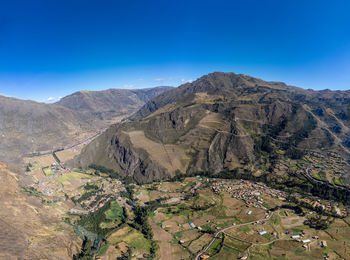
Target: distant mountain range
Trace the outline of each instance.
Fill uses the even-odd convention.
[[[55,104],[63,106],[72,110],[89,116],[90,117],[102,120],[112,120],[120,116],[129,115],[137,110],[147,102],[163,92],[171,89],[172,87],[162,86],[160,87],[141,89],[111,89],[100,91],[79,91],[65,97],[56,102]]]
[[[135,112],[148,101],[161,93],[170,89],[172,87],[157,87],[155,88],[130,90],[120,89],[111,89],[103,91],[80,91],[65,97],[55,104],[50,104],[40,103],[32,101],[0,96],[0,160],[10,162],[19,162],[22,155],[36,151],[56,149],[60,147],[74,142],[99,130],[104,128],[123,117],[130,115]]]
[[[322,153],[333,151],[340,154],[342,158],[349,159],[350,137],[350,91],[313,91],[290,86],[280,82],[269,82],[248,76],[239,74],[218,72],[204,76],[195,81],[163,93],[149,101],[126,122],[112,126],[104,133],[87,146],[71,164],[78,166],[87,167],[92,164],[98,164],[113,169],[122,175],[131,176],[139,182],[147,182],[159,179],[166,179],[182,173],[194,173],[204,172],[215,173],[239,169],[254,170],[254,172],[270,172],[273,176],[276,164],[299,158],[311,152]],[[343,169],[347,173],[349,163],[345,162]],[[348,181],[350,175],[345,175]]]

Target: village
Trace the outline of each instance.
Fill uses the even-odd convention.
[[[263,196],[269,196],[275,198],[277,198],[282,201],[286,200],[287,195],[286,193],[278,190],[273,189],[261,183],[254,182],[242,180],[235,181],[229,180],[225,180],[223,181],[219,181],[212,183],[212,188],[215,193],[226,192],[232,195],[232,197],[244,201],[249,208],[250,206],[259,208],[266,209],[266,205],[264,202]]]
[[[108,202],[112,200],[122,200],[120,193],[122,191],[126,191],[120,180],[111,180],[107,178],[101,178],[98,176],[94,176],[93,172],[85,171],[74,170],[64,167],[57,156],[44,155],[45,160],[39,160],[33,163],[31,172],[30,170],[25,173],[37,179],[30,189],[46,203],[56,203],[60,201],[70,202],[73,201],[74,205],[69,210],[70,213],[75,214],[88,214],[97,210],[102,207]]]

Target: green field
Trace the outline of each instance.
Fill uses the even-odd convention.
[[[122,228],[113,233],[107,238],[107,242],[110,244],[115,245],[119,243],[120,242],[124,242],[128,244],[128,245],[136,250],[149,251],[151,247],[151,242],[144,237],[143,234],[138,231],[127,226],[126,226]]]
[[[42,169],[45,174],[45,176],[50,176],[54,174],[51,170],[50,168],[44,168]]]
[[[211,256],[216,254],[221,250],[224,238],[223,234],[221,237],[217,238],[213,244],[212,245],[207,252],[207,254]]]
[[[91,176],[86,174],[81,173],[72,171],[72,172],[65,174],[63,174],[57,178],[57,181],[63,184],[66,183],[71,183],[72,180],[87,179],[91,179]]]
[[[112,201],[114,202],[111,202],[111,206],[110,209],[105,212],[106,218],[110,220],[118,219],[122,217],[123,213],[123,209],[116,201]]]

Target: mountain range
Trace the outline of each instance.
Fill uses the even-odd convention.
[[[20,162],[23,155],[39,151],[43,151],[57,149],[65,145],[76,142],[87,136],[91,135],[126,116],[130,115],[138,110],[143,104],[157,95],[169,89],[171,87],[157,87],[155,88],[130,90],[122,89],[111,89],[103,91],[83,91],[77,92],[63,98],[58,102],[54,104],[48,104],[2,96],[0,96],[0,160],[10,162]]]
[[[217,173],[225,171],[231,172],[240,168],[255,172],[270,172],[270,176],[277,174],[274,169],[276,164],[291,159],[299,159],[310,153],[323,153],[336,152],[346,159],[343,170],[347,173],[350,144],[350,108],[350,91],[335,91],[325,90],[321,91],[307,90],[287,85],[281,82],[270,82],[240,74],[218,72],[206,75],[191,83],[187,83],[161,94],[149,101],[143,106],[124,123],[111,125],[105,132],[84,148],[81,154],[69,164],[86,168],[93,163],[113,169],[122,176],[131,176],[140,183],[171,178],[179,174],[193,174],[202,172]],[[346,175],[347,182],[350,177]]]
[[[196,239],[207,235],[219,240],[217,220],[234,220],[232,227],[242,220],[243,225],[263,220],[270,225],[265,216],[272,211],[285,214],[280,222],[289,223],[297,217],[302,221],[295,226],[311,232],[305,221],[312,219],[310,214],[297,216],[297,209],[303,207],[318,212],[325,209],[328,218],[346,210],[341,206],[349,203],[350,165],[350,91],[309,90],[287,85],[281,82],[271,82],[240,74],[215,72],[175,88],[167,87],[133,90],[80,91],[65,97],[55,104],[46,104],[0,96],[0,159],[11,163],[0,162],[0,179],[3,183],[0,194],[4,202],[0,206],[0,258],[11,259],[14,255],[21,259],[89,259],[106,248],[101,258],[114,258],[122,254],[118,245],[126,249],[124,253],[139,252],[140,258],[150,258],[143,245],[149,244],[161,259],[168,258],[166,251],[172,251],[172,259],[184,258],[175,246],[193,244],[196,240],[176,243],[177,233],[202,232]],[[50,153],[63,146],[78,142],[88,136],[97,136],[81,150],[56,152],[48,156],[34,156],[26,159],[26,171],[21,163],[25,154],[46,150]],[[198,259],[206,246],[209,240],[195,250]],[[295,211],[288,216],[285,209],[274,211],[282,205]],[[344,243],[341,236],[332,241],[337,246]],[[175,231],[167,228],[163,222],[174,223]],[[344,220],[345,225],[332,227],[335,234],[348,223]],[[210,231],[200,229],[198,223],[206,223]],[[134,251],[135,241],[142,246],[142,251]],[[190,228],[189,216],[198,228]],[[182,222],[163,220],[169,216]],[[315,207],[318,203],[324,204],[325,208]],[[116,234],[124,240],[113,240]],[[283,223],[277,230],[286,230]],[[60,160],[59,166],[52,164]],[[226,255],[221,259],[233,258]],[[168,238],[163,241],[163,233]],[[331,202],[333,206],[326,207]]]

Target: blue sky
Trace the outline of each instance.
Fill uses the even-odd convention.
[[[306,88],[321,89],[350,89],[350,1],[298,0],[290,1],[258,0],[174,1],[134,0],[130,1],[30,0],[0,0],[0,94],[45,102],[51,97],[56,99],[78,90],[100,90],[110,88],[139,88],[166,85],[178,86],[184,82],[195,79],[210,72],[219,71],[242,73],[268,80],[284,81],[289,84]]]

